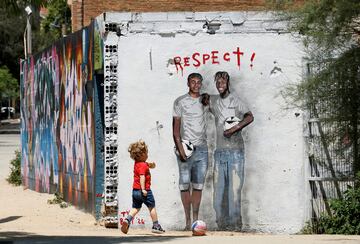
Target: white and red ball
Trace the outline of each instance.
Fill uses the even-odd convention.
[[[191,227],[193,234],[193,235],[197,236],[201,236],[205,235],[206,231],[207,231],[207,227],[205,222],[201,220],[198,220],[194,221],[194,222]]]

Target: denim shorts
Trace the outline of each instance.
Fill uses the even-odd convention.
[[[141,190],[133,189],[132,196],[132,202],[133,200],[132,207],[138,209],[140,209],[141,208],[143,203],[149,208],[151,208],[155,207],[155,200],[153,194],[151,190],[147,190],[147,196],[143,196]]]
[[[184,162],[181,161],[177,155],[177,159],[179,168],[179,188],[181,191],[190,190],[190,184],[192,185],[192,189],[201,190],[203,189],[204,184],[206,176],[208,165],[208,151],[207,144],[203,146],[197,146],[195,152],[194,150],[193,155]]]

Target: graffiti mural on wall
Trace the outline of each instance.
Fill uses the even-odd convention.
[[[161,224],[167,230],[187,230],[197,218],[205,222],[209,230],[235,230],[291,233],[301,228],[307,207],[303,204],[306,194],[302,192],[304,172],[302,162],[304,149],[303,144],[301,116],[293,116],[296,111],[282,111],[286,102],[278,94],[281,86],[300,81],[301,72],[302,46],[288,35],[286,27],[280,35],[278,29],[272,28],[274,21],[267,13],[223,13],[110,13],[100,16],[104,21],[104,71],[105,109],[110,114],[104,117],[110,121],[105,128],[105,143],[108,138],[109,147],[103,150],[109,152],[108,163],[105,156],[105,177],[111,184],[104,195],[104,199],[108,198],[110,203],[118,202],[118,219],[121,224],[132,201],[133,168],[129,167],[133,162],[129,159],[127,148],[131,142],[142,139],[148,143],[151,153],[149,157],[157,163],[158,167],[154,174],[152,189],[156,194],[156,202]],[[191,157],[181,160],[174,152],[174,136],[177,149],[182,148],[190,153],[192,146],[183,146],[180,139],[188,139],[196,148]],[[188,75],[194,72],[201,74],[203,80],[201,84],[194,84],[195,98],[189,95]],[[151,228],[152,222],[145,212],[136,216],[144,220],[144,225],[135,220],[131,225],[135,228]],[[203,31],[209,19],[214,20],[219,27],[215,34]],[[208,92],[210,103],[204,107],[196,97]],[[218,85],[214,76],[219,71],[226,71],[231,78],[220,77]],[[224,129],[225,122],[230,125],[240,123],[239,127]],[[252,112],[257,122],[241,129],[252,120]],[[113,180],[114,170],[116,164],[117,181]],[[107,105],[107,96],[114,106]],[[191,164],[200,167],[193,170]],[[201,111],[211,109],[211,113]],[[278,196],[274,198],[274,188]],[[110,120],[116,121],[115,126]]]
[[[236,94],[230,93],[230,75],[225,71],[219,71],[213,76],[218,95],[210,95],[206,93],[200,94],[203,78],[201,74],[197,73],[190,74],[187,79],[188,93],[176,99],[173,108],[173,135],[178,154],[177,159],[179,167],[179,182],[180,194],[184,209],[185,217],[185,229],[190,229],[192,221],[197,220],[202,196],[203,187],[208,169],[208,144],[206,136],[206,127],[209,126],[206,117],[209,112],[215,117],[216,142],[215,149],[211,154],[214,158],[213,175],[213,207],[215,211],[217,228],[221,230],[241,230],[243,225],[241,211],[241,193],[244,183],[245,150],[244,141],[240,131],[254,120],[252,113]],[[218,65],[231,62],[235,63],[240,71],[242,60],[245,52],[238,47],[232,51],[222,53],[216,50],[206,53],[193,52],[193,54],[183,57],[177,55],[173,58],[176,71],[183,76],[184,68],[193,66],[197,68],[203,65]],[[252,71],[255,52],[251,52],[249,66]],[[189,145],[193,148],[189,153]]]
[[[208,151],[206,131],[207,122],[206,115],[210,111],[215,117],[216,139],[216,149],[214,153],[215,162],[213,172],[213,187],[214,191],[213,202],[213,207],[216,213],[216,222],[219,230],[241,230],[242,226],[241,205],[241,192],[244,181],[244,172],[245,158],[244,141],[240,131],[254,120],[252,113],[236,94],[230,93],[230,75],[224,71],[218,71],[214,77],[215,84],[219,94],[215,95],[210,95],[206,93],[200,94],[203,78],[200,73],[192,73],[187,77],[188,92],[175,100],[173,108],[173,136],[177,151],[177,158],[179,169],[179,184],[180,194],[185,214],[186,229],[190,229],[192,221],[197,220],[208,167]]]
[[[61,40],[42,52],[21,62],[20,72],[21,78],[21,110],[22,174],[23,184],[27,187],[38,192],[61,193],[66,201],[93,212],[95,156],[94,126],[93,71],[93,27],[90,26]]]

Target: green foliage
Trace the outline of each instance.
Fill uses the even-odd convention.
[[[327,103],[332,109],[333,113],[329,113],[326,117],[328,120],[339,121],[349,121],[353,113],[359,113],[358,108],[360,104],[360,100],[358,95],[360,92],[360,85],[358,77],[360,72],[356,64],[359,64],[360,60],[360,46],[358,47],[354,47],[344,52],[336,58],[329,60],[325,63],[317,64],[313,64],[312,68],[311,75],[300,84],[296,86],[292,97],[297,101],[305,101],[304,105]],[[323,114],[330,111],[323,110],[327,108],[318,106],[318,114]]]
[[[314,232],[314,227],[309,220],[308,222],[306,222],[304,227],[302,229],[299,234],[313,234],[317,232]]]
[[[0,99],[3,98],[13,98],[18,97],[19,90],[19,86],[18,82],[12,75],[9,71],[9,70],[6,66],[2,66],[1,68],[0,66]]]
[[[332,158],[346,162],[352,166],[352,172],[356,177],[354,187],[349,187],[343,194],[342,198],[330,200],[330,206],[331,214],[324,214],[312,223],[307,223],[301,233],[352,234],[360,234],[360,105],[360,0],[314,0],[304,1],[303,5],[298,8],[288,8],[291,1],[281,0],[274,0],[272,5],[279,9],[285,10],[278,17],[289,21],[289,29],[295,34],[303,39],[308,58],[308,75],[302,83],[287,87],[283,91],[284,97],[294,105],[299,106],[310,111],[311,117],[319,119],[321,125],[329,128],[324,133],[323,138],[333,151]]]
[[[14,185],[17,186],[21,185],[22,182],[21,177],[21,154],[19,150],[15,151],[15,158],[11,160],[10,165],[11,165],[10,168],[11,171],[9,176],[8,176],[7,180],[9,183]]]
[[[61,28],[52,28],[58,25],[65,24],[70,25],[71,14],[70,13],[65,0],[54,0],[50,1],[44,0],[0,0],[0,66],[6,65],[9,69],[11,74],[18,80],[20,75],[19,59],[24,57],[24,33],[26,26],[27,16],[24,8],[29,5],[32,7],[33,13],[30,17],[30,21],[32,28],[32,53],[35,54],[41,51],[52,44],[57,39],[61,36]],[[49,7],[49,16],[42,20],[39,14],[39,9],[42,7]],[[40,24],[43,20],[49,29],[41,28]],[[69,31],[70,27],[66,29]]]
[[[346,138],[347,144],[351,149],[346,151],[351,153],[351,159],[347,159],[353,166],[353,170],[355,174],[360,171],[360,67],[360,0],[313,0],[305,1],[301,7],[287,9],[288,4],[294,1],[286,0],[273,0],[273,4],[276,8],[285,10],[278,17],[289,20],[289,28],[294,33],[298,33],[304,42],[309,62],[308,75],[302,83],[287,87],[283,90],[283,94],[292,105],[300,106],[313,112],[312,116],[320,119],[321,124],[327,123],[327,127],[332,129],[325,132],[325,139],[332,144],[337,142],[336,155],[344,154],[344,138]]]
[[[29,6],[29,5],[35,8],[35,9],[39,9],[42,7],[46,7],[46,6],[49,1],[47,0],[1,0],[0,3],[0,7],[1,9],[5,9],[7,11],[12,15],[21,15],[25,6]]]
[[[62,194],[57,192],[53,195],[55,195],[53,199],[50,199],[46,202],[49,204],[59,204],[61,208],[66,208],[70,205],[69,204],[65,202]]]
[[[308,48],[309,60],[318,64],[326,62],[328,59],[332,59],[337,57],[354,46],[360,46],[360,0],[312,0],[304,1],[301,5],[297,4],[293,8],[294,0],[266,0],[276,10],[282,10],[276,15],[280,19],[284,19],[289,20],[289,29],[295,33],[301,34],[305,45]]]
[[[332,215],[322,215],[317,223],[319,232],[326,234],[347,234],[360,235],[360,188],[349,187],[345,192],[343,199],[335,199],[330,202],[330,207],[332,211]],[[357,181],[360,181],[360,174],[358,174]]]
[[[62,194],[61,194],[57,192],[53,195],[55,195],[53,199],[50,199],[46,202],[49,204],[59,204],[63,202],[64,200]]]
[[[9,69],[11,73],[15,78],[19,79],[19,58],[24,56],[24,46],[23,37],[26,23],[26,19],[24,15],[20,16],[11,15],[6,9],[0,7],[0,66],[6,65]]]
[[[353,187],[349,186],[347,190],[345,191],[342,199],[334,199],[330,201],[331,215],[324,214],[320,216],[320,218],[313,223],[307,222],[305,226],[300,233],[305,234],[335,234],[356,235],[360,235],[360,188]],[[360,172],[355,179],[355,185],[360,183]]]
[[[71,29],[70,30],[71,22],[71,12],[66,0],[52,0],[48,5],[48,14],[45,19],[41,22],[41,25],[43,33],[50,34],[53,38],[53,40],[56,40],[62,37],[62,31],[63,25],[66,29],[66,33],[68,33]]]

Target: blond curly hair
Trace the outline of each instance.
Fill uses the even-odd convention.
[[[137,160],[143,153],[147,153],[148,152],[148,148],[146,144],[143,140],[140,140],[136,142],[130,144],[128,148],[128,152],[130,153],[130,157],[135,160]]]

